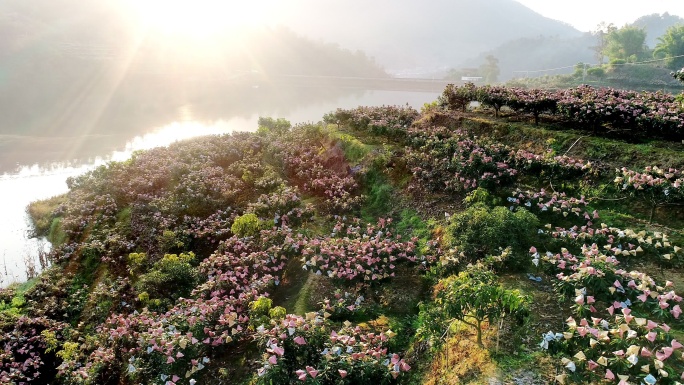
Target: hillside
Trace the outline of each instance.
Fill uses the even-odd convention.
[[[657,14],[645,15],[634,21],[631,25],[642,28],[647,32],[646,41],[646,45],[651,48],[654,48],[658,42],[657,38],[664,35],[668,28],[680,24],[684,24],[684,19],[678,16],[665,13],[663,14]]]
[[[487,1],[465,0],[452,1],[444,0],[433,0],[422,2],[400,2],[387,0],[375,1],[371,3],[358,0],[335,3],[306,0],[298,0],[292,9],[307,9],[305,18],[283,12],[282,20],[299,20],[290,27],[307,36],[314,36],[324,41],[338,43],[345,47],[364,50],[391,72],[412,69],[434,70],[452,66],[513,39],[543,36],[574,37],[582,33],[563,23],[543,17],[513,0],[491,0]]]
[[[463,63],[463,67],[472,68],[477,68],[486,62],[486,57],[492,55],[497,59],[500,71],[498,81],[502,82],[517,78],[547,76],[571,73],[573,70],[572,66],[579,62],[588,63],[595,63],[595,53],[589,48],[596,44],[596,38],[590,34],[583,34],[582,36],[566,38],[543,36],[519,38],[507,42]]]
[[[419,112],[409,107],[368,107],[330,112],[320,122],[293,126],[288,121],[262,118],[257,132],[199,138],[135,154],[129,161],[109,164],[70,181],[68,194],[30,205],[37,232],[46,234],[55,246],[49,257],[52,266],[32,281],[0,291],[0,378],[8,383],[115,384],[416,384],[506,382],[540,383],[615,380],[669,383],[667,378],[678,378],[684,365],[681,353],[681,267],[684,262],[684,199],[683,114],[675,115],[673,97],[657,93],[624,93],[580,87],[554,96],[538,89],[448,87],[438,101]],[[646,108],[641,119],[631,119],[586,107],[604,103],[612,108]],[[479,110],[468,109],[472,100],[482,101]]]
[[[498,80],[504,82],[516,78],[550,76],[572,73],[574,64],[585,63],[592,65],[598,64],[595,51],[591,48],[598,44],[597,37],[589,32],[576,36],[569,36],[545,34],[510,39],[497,46],[483,51],[478,55],[462,62],[457,65],[464,68],[477,68],[486,62],[486,57],[491,55],[497,58],[500,70],[500,75]],[[661,15],[654,14],[641,17],[630,24],[646,30],[646,44],[651,50],[655,47],[659,37],[663,36],[666,30],[672,26],[684,23],[684,19],[666,13]],[[617,81],[608,85],[629,88],[639,88],[648,84],[649,80],[639,79],[633,83]],[[657,82],[650,82],[652,86],[658,86]],[[667,75],[667,71],[654,70],[654,72],[663,72]],[[655,81],[661,74],[654,74]],[[637,78],[644,78],[637,73]]]

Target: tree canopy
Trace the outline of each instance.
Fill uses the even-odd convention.
[[[626,26],[621,28],[609,27],[607,35],[605,36],[606,44],[603,54],[611,60],[624,60],[629,62],[633,62],[643,57],[647,49],[645,43],[646,35],[646,31],[641,28],[630,26]]]
[[[653,53],[655,58],[666,58],[665,62],[667,67],[674,70],[684,67],[684,40],[684,25],[678,25],[668,28],[664,35],[658,38],[658,42]]]

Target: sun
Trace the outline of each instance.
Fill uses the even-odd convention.
[[[262,21],[260,7],[265,5],[265,1],[205,0],[137,0],[131,2],[131,6],[143,25],[151,31],[171,37],[196,38],[209,38],[233,30],[256,25]]]

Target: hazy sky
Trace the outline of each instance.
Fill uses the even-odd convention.
[[[593,31],[599,23],[603,21],[614,24],[619,27],[632,22],[642,16],[655,13],[661,14],[667,12],[684,18],[684,1],[680,0],[581,0],[565,1],[539,0],[516,0],[544,16],[565,22],[582,31]]]

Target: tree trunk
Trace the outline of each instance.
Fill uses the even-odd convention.
[[[654,216],[657,206],[657,204],[655,203],[652,204],[650,215],[649,218],[649,224],[651,224],[653,220]]]
[[[482,340],[482,333],[481,326],[481,322],[478,318],[477,323],[477,328],[476,326],[477,332],[477,342],[480,347],[484,347]]]

